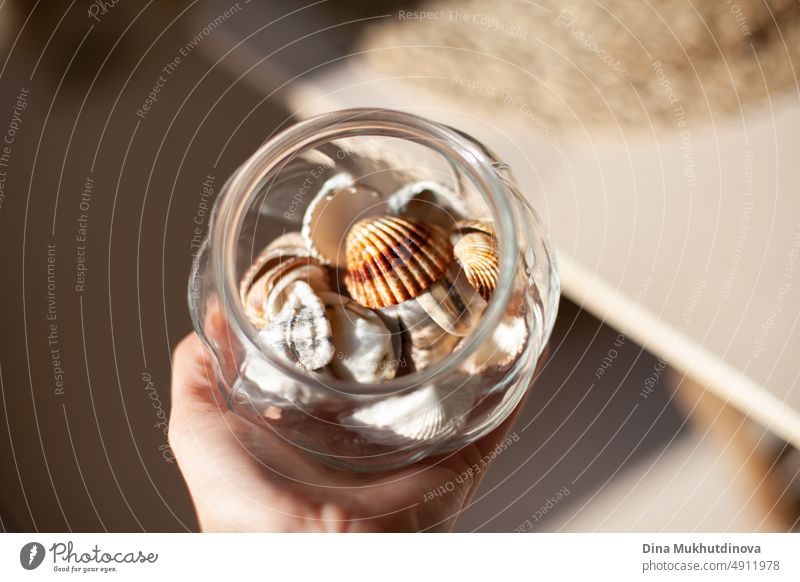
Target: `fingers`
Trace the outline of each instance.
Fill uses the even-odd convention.
[[[220,399],[216,397],[216,382],[211,355],[195,333],[191,333],[178,343],[173,352],[172,363],[172,382],[171,391],[173,407],[179,404],[193,403],[198,405],[204,404],[218,408]]]
[[[215,384],[211,381],[211,370],[210,359],[197,335],[192,333],[179,342],[173,351],[172,364],[171,405],[168,434],[170,445],[175,454],[179,464],[183,464],[187,449],[191,449],[192,444],[187,445],[187,441],[196,439],[191,428],[198,424],[197,417],[207,416],[207,411],[217,409],[212,391]]]

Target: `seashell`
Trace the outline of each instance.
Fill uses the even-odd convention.
[[[402,360],[408,358],[412,365],[414,371],[419,371],[442,359],[455,350],[461,338],[455,335],[448,333],[433,320],[425,309],[416,300],[411,300],[398,305],[380,310],[386,319],[394,318],[402,332],[403,341],[402,352]]]
[[[386,202],[390,213],[397,215],[422,220],[448,230],[452,228],[460,221],[471,214],[464,199],[452,190],[438,183],[429,181],[421,181],[404,186],[389,196]]]
[[[454,388],[450,386],[427,386],[409,393],[391,397],[366,406],[341,419],[341,423],[372,442],[386,446],[401,447],[413,445],[422,441],[443,440],[455,434],[464,425],[475,400],[475,388],[469,377],[464,377],[463,382]]]
[[[461,266],[470,285],[480,293],[484,300],[489,301],[497,285],[499,270],[498,246],[496,238],[492,235],[482,231],[474,230],[460,236],[454,246],[454,256]]]
[[[281,165],[280,171],[272,177],[266,195],[262,196],[258,209],[261,216],[284,223],[288,222],[299,227],[310,200],[313,185],[327,183],[333,175],[341,175],[341,170],[336,168],[337,160],[334,154],[327,154],[319,148],[305,150]]]
[[[426,291],[415,298],[392,307],[380,310],[388,317],[396,318],[406,339],[404,348],[414,366],[415,370],[419,371],[451,354],[464,336],[468,335],[476,326],[486,307],[486,303],[467,281],[462,270],[452,266],[445,274]]]
[[[346,256],[347,272],[345,284],[351,296],[361,305],[371,308],[380,308],[401,303],[417,296],[426,290],[443,275],[453,258],[451,244],[441,228],[418,221],[392,216],[381,216],[362,220],[353,226],[346,238]]]
[[[524,350],[528,337],[528,325],[524,317],[507,314],[497,326],[489,340],[480,345],[465,363],[465,369],[472,374],[485,374],[491,372],[501,373],[505,371],[518,360]]]
[[[432,285],[426,292],[419,295],[416,300],[428,314],[432,320],[448,333],[462,337],[466,336],[473,330],[486,307],[486,302],[468,282],[465,271],[451,266],[442,278]]]
[[[240,402],[242,406],[256,407],[263,415],[268,410],[304,407],[313,405],[323,397],[306,383],[294,379],[262,357],[253,357],[247,359],[243,364],[239,375],[233,385],[231,398]]]
[[[361,186],[353,185],[350,178],[350,185],[342,186],[335,182],[324,186],[309,205],[304,216],[301,233],[307,247],[312,255],[325,265],[344,266],[346,261],[345,244],[345,236],[354,223],[365,218],[385,213],[380,195],[373,190]]]
[[[279,419],[286,410],[294,411],[316,409],[328,401],[329,395],[313,387],[306,381],[288,375],[263,356],[263,348],[256,346],[245,346],[246,351],[254,350],[258,353],[246,355],[239,369],[239,373],[233,383],[231,392],[228,396],[229,405],[235,404],[249,410],[262,418]],[[309,373],[319,377],[329,377],[333,375],[328,364]]]
[[[243,297],[257,279],[281,262],[285,260],[307,256],[311,253],[305,248],[305,242],[299,232],[288,232],[275,239],[261,251],[244,275],[240,283],[240,295]]]
[[[527,267],[518,271],[515,276],[515,283],[511,298],[506,307],[503,317],[489,338],[476,349],[465,362],[466,369],[472,374],[488,376],[505,374],[512,365],[518,361],[530,342],[530,326],[535,324],[531,322],[530,315],[534,310],[529,303],[527,290],[529,286],[522,273],[528,271]]]
[[[327,316],[331,326],[335,354],[330,364],[334,377],[364,383],[373,383],[393,379],[397,371],[401,350],[399,330],[389,328],[377,313],[360,305],[348,297],[332,292],[322,292],[319,296],[326,308]]]
[[[282,291],[293,281],[302,280],[307,282],[315,291],[328,290],[330,286],[329,271],[310,256],[299,233],[291,232],[277,238],[265,248],[245,274],[240,284],[240,296],[246,315],[257,328],[266,326],[270,318],[275,316],[281,311],[285,297]]]
[[[283,255],[306,256],[310,254],[305,241],[300,232],[296,231],[289,231],[276,238],[267,245],[265,252]]]
[[[242,299],[246,315],[256,327],[262,328],[283,309],[286,298],[286,291],[293,282],[300,281],[307,282],[314,290],[326,290],[330,288],[328,271],[311,257],[300,257],[280,262],[263,274],[248,288],[242,288],[243,295]]]
[[[331,327],[322,301],[309,284],[300,280],[294,280],[281,291],[285,296],[282,308],[259,332],[259,341],[272,349],[280,356],[308,371],[316,370],[327,365],[334,356],[334,348]]]
[[[319,264],[311,257],[302,257],[282,264],[263,278],[263,284],[266,291],[266,301],[264,307],[265,317],[270,318],[275,316],[282,310],[287,299],[292,283],[299,281],[307,283],[315,293],[330,290],[330,281],[329,272],[327,268]]]

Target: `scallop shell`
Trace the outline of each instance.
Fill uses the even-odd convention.
[[[397,329],[390,329],[377,313],[360,305],[348,297],[331,292],[324,292],[319,295],[326,308],[326,312],[331,325],[335,354],[331,362],[332,373],[339,378],[364,383],[374,383],[392,379],[396,374],[400,357],[400,336]]]
[[[344,187],[323,187],[308,207],[304,216],[301,234],[312,255],[325,265],[344,266],[346,261],[345,238],[348,231],[354,223],[368,217],[385,213],[380,195],[373,190],[352,184]]]
[[[282,308],[259,332],[259,339],[262,344],[270,347],[280,356],[308,371],[316,370],[325,366],[332,360],[335,351],[333,343],[331,327],[322,301],[309,284],[300,280],[294,280],[283,291],[285,298]]]
[[[386,446],[401,447],[413,445],[423,441],[443,440],[457,433],[465,423],[475,399],[475,389],[469,377],[465,377],[462,383],[454,388],[450,386],[428,386],[406,394],[390,397],[367,406],[341,419],[342,423],[372,442]]]
[[[463,269],[467,279],[472,287],[478,291],[485,301],[489,301],[497,285],[499,270],[498,245],[495,237],[485,232],[475,230],[462,235],[454,245],[454,256]]]
[[[417,296],[426,290],[443,275],[453,258],[452,247],[442,228],[415,220],[392,216],[382,216],[359,221],[348,233],[346,242],[347,268],[345,283],[350,295],[361,305],[371,308],[380,308],[401,303]]]

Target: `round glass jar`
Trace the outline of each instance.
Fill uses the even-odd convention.
[[[189,302],[196,331],[213,354],[219,386],[231,409],[330,465],[352,471],[382,471],[407,465],[430,455],[450,452],[482,437],[506,419],[531,385],[536,364],[553,328],[559,297],[559,282],[555,256],[538,215],[519,192],[506,165],[496,159],[482,144],[454,129],[411,114],[381,109],[356,109],[323,114],[297,124],[270,139],[228,179],[215,203],[207,236],[195,259],[189,286]],[[355,184],[374,193],[400,192],[407,201],[419,193],[444,192],[468,209],[468,219],[480,219],[493,226],[498,258],[496,286],[475,328],[451,351],[427,367],[377,383],[360,383],[304,370],[264,346],[246,313],[238,286],[261,249],[282,233],[302,230],[304,214],[322,192]],[[443,207],[421,196],[419,204],[436,212]],[[341,216],[349,224],[359,216]]]

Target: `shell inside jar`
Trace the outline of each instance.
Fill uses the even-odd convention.
[[[262,348],[307,371],[358,383],[378,383],[424,369],[455,352],[478,325],[497,284],[499,267],[497,242],[492,222],[467,216],[467,206],[450,190],[409,186],[387,196],[355,183],[319,194],[306,210],[302,231],[286,233],[264,248],[240,281],[240,295],[245,314],[259,331]],[[506,337],[496,333],[470,362],[470,374],[511,365],[521,346],[489,345]],[[502,323],[509,330],[526,326],[520,317]],[[518,330],[514,337],[524,339],[524,333]]]

